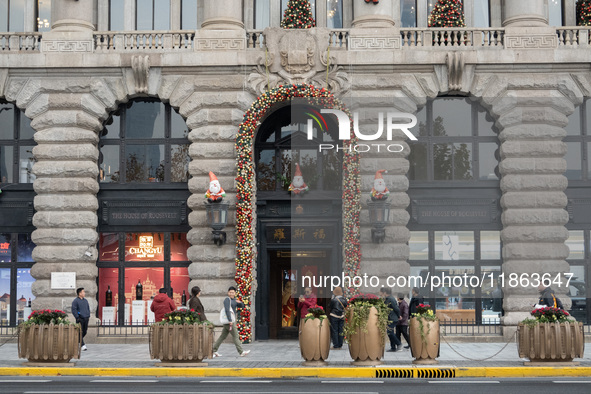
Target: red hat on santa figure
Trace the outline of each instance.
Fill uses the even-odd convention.
[[[389,196],[389,191],[382,176],[383,173],[387,173],[387,170],[378,170],[375,174],[373,187],[371,193],[371,199],[375,201],[376,200],[386,200]]]
[[[309,190],[309,188],[304,181],[299,164],[297,162],[296,164],[296,168],[294,176],[291,183],[289,187],[289,190],[292,194],[297,195],[303,194]]]
[[[209,174],[210,180],[209,187],[205,195],[205,196],[210,203],[218,203],[222,201],[226,194],[219,181],[214,173],[210,171]]]

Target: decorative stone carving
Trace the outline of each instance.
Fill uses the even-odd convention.
[[[526,36],[519,35],[517,36],[513,36],[506,34],[505,37],[505,47],[508,49],[529,49],[552,48],[558,48],[558,39],[556,34],[533,34]]]
[[[300,84],[311,83],[315,86],[328,89],[335,93],[342,94],[350,89],[350,78],[336,62],[336,57],[330,56],[328,51],[329,37],[329,30],[320,28],[307,30],[303,29],[294,30],[273,28],[267,28],[264,33],[268,51],[264,58],[260,57],[253,73],[248,76],[248,88],[254,95],[259,95],[268,90],[283,84]]]
[[[4,68],[5,69],[0,69],[0,97],[3,97],[4,95],[4,91],[6,82],[8,75],[8,69]]]
[[[76,41],[64,40],[42,40],[42,52],[93,52],[93,40],[80,40]]]
[[[349,40],[349,50],[373,50],[396,49],[401,49],[401,37],[380,37],[370,36],[366,37],[360,36],[355,37],[351,37]]]
[[[460,52],[454,52],[447,54],[446,58],[448,77],[449,90],[453,92],[460,91],[462,90],[462,79],[464,71],[465,65],[464,58],[464,54]]]
[[[148,82],[150,65],[149,64],[149,56],[133,56],[131,60],[131,65],[132,69],[137,93],[148,93]]]
[[[243,50],[245,47],[245,40],[243,39],[219,38],[219,39],[208,38],[206,39],[199,39],[195,40],[195,46],[196,50]]]

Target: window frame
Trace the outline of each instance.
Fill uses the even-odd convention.
[[[581,178],[577,179],[568,179],[569,186],[582,186],[591,184],[591,171],[588,158],[589,158],[589,149],[591,149],[591,135],[589,134],[591,130],[588,129],[587,124],[591,119],[588,119],[587,112],[588,108],[591,112],[591,98],[585,98],[582,104],[574,110],[579,112],[580,126],[580,133],[576,135],[566,135],[563,139],[563,143],[579,143],[581,162]],[[568,159],[567,162],[567,171],[569,170],[568,165]]]
[[[37,144],[33,137],[26,139],[21,139],[20,137],[22,130],[22,118],[26,116],[24,112],[19,109],[15,104],[3,101],[0,101],[0,108],[5,105],[11,106],[14,112],[13,127],[13,139],[0,139],[0,147],[12,147],[13,154],[12,165],[12,181],[2,182],[1,175],[0,173],[0,185],[30,185],[34,182],[35,178],[32,179],[31,182],[20,182],[19,166],[20,162],[20,150],[24,147],[30,147],[32,150]],[[32,154],[32,162],[33,164],[37,161]],[[33,136],[36,132],[33,128]]]
[[[171,182],[172,172],[172,146],[190,145],[191,143],[188,137],[190,131],[187,125],[187,138],[176,138],[171,136],[172,126],[172,111],[176,111],[169,103],[165,103],[157,99],[149,98],[137,98],[119,106],[104,123],[104,127],[98,145],[100,154],[98,163],[99,171],[98,180],[102,188],[108,185],[143,185],[147,184],[152,185],[164,185],[187,184],[191,176],[188,170],[188,166],[191,160],[190,155],[186,163],[187,167],[187,181],[175,182]],[[135,145],[163,146],[164,150],[164,179],[159,182],[151,182],[147,181],[135,182],[127,182],[126,162],[127,158],[126,154],[128,146],[133,146]],[[165,111],[164,118],[164,137],[152,138],[140,138],[126,139],[126,121],[127,111],[132,108],[134,103],[141,103],[159,103],[164,106]],[[119,156],[118,160],[120,176],[118,182],[106,182],[101,180],[102,164],[102,153],[101,151],[104,146],[119,146]],[[118,135],[106,139],[108,122],[115,116],[120,116]]]

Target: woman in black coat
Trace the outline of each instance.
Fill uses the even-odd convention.
[[[204,310],[204,308],[199,298],[199,296],[201,292],[200,288],[198,286],[194,286],[191,290],[192,297],[189,301],[189,309],[199,313],[200,318],[201,322],[207,320]]]

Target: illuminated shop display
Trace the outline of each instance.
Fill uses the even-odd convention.
[[[187,294],[189,284],[187,250],[189,246],[185,233],[128,233],[101,233],[99,244],[99,301],[98,316],[103,324],[145,324],[153,322],[154,317],[149,308],[153,298],[158,294],[160,288],[165,288],[177,307],[181,306],[183,291]]]

